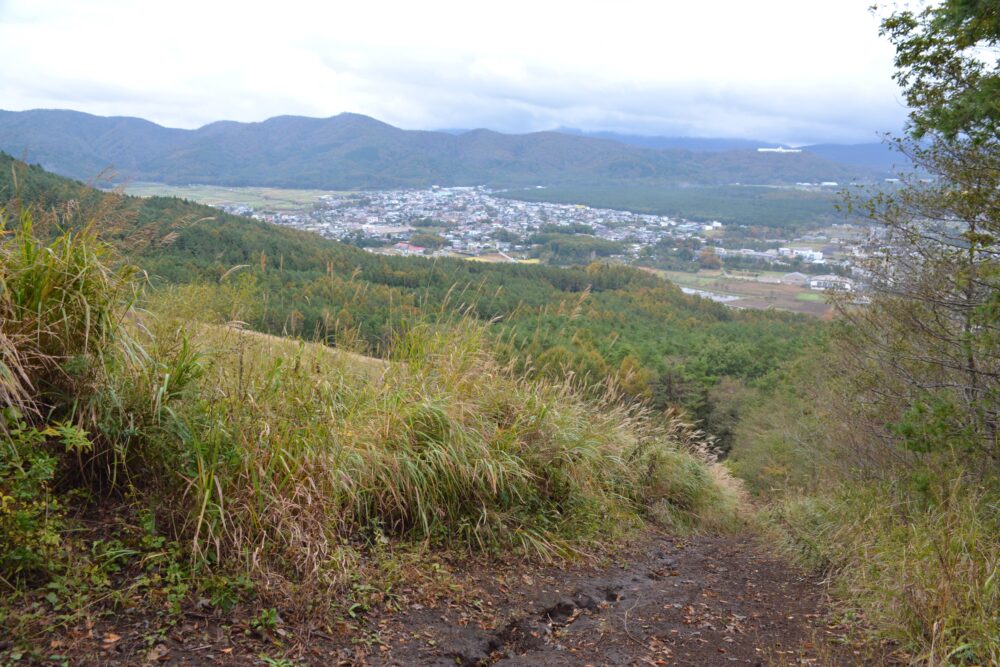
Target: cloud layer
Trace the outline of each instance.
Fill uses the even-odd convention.
[[[871,141],[879,131],[898,130],[906,114],[891,75],[892,50],[877,34],[877,20],[866,11],[869,0],[775,0],[757,3],[733,0],[699,4],[678,1],[548,2],[515,0],[503,4],[458,2],[277,3],[181,1],[158,4],[109,0],[0,0],[0,109],[71,108],[104,115],[137,115],[169,126],[194,127],[219,119],[254,121],[281,114],[328,116],[344,111],[365,113],[405,128],[486,127],[513,133],[565,126],[646,134],[751,137],[792,143]]]

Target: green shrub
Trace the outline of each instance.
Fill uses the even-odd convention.
[[[60,533],[64,526],[65,508],[52,490],[60,455],[79,455],[92,448],[85,432],[69,424],[58,424],[41,430],[28,425],[14,407],[7,407],[0,416],[3,421],[0,440],[0,577],[7,581],[29,580],[45,577],[61,568],[64,563],[60,555]]]

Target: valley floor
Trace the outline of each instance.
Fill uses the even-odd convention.
[[[335,628],[311,629],[278,623],[267,628],[192,612],[155,646],[142,639],[151,630],[138,620],[92,628],[63,652],[76,657],[72,664],[285,665],[519,665],[730,665],[877,664],[883,661],[861,653],[842,637],[842,629],[832,624],[822,583],[769,554],[752,535],[673,537],[651,534],[601,564],[556,567],[472,564],[454,565],[449,586],[428,597],[418,590],[400,589],[398,613],[379,613]]]

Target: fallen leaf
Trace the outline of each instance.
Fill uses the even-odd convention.
[[[169,652],[165,645],[161,644],[158,644],[149,651],[146,657],[148,662],[156,662],[165,659]]]

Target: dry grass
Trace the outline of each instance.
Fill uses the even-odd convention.
[[[920,454],[901,446],[884,424],[904,409],[880,404],[873,410],[872,392],[884,392],[892,379],[879,372],[862,384],[856,374],[845,370],[844,357],[850,350],[838,349],[838,355],[818,354],[804,360],[782,380],[766,400],[746,412],[732,455],[732,467],[768,505],[762,516],[773,532],[773,542],[786,545],[789,554],[811,567],[827,571],[845,613],[882,640],[891,640],[913,664],[994,664],[1000,661],[1000,491],[994,467],[971,449],[955,446]]]
[[[684,530],[732,525],[738,501],[730,482],[715,469],[700,433],[674,416],[656,421],[640,409],[626,405],[612,389],[599,399],[583,397],[569,382],[538,380],[493,356],[487,324],[468,318],[437,325],[416,325],[396,335],[387,361],[245,331],[238,326],[192,320],[196,314],[226,312],[233,323],[252,305],[238,284],[174,290],[151,300],[154,310],[137,313],[133,306],[137,287],[132,267],[108,268],[113,259],[88,227],[44,245],[33,237],[30,216],[2,244],[4,407],[31,401],[39,430],[58,419],[75,423],[87,441],[63,451],[40,430],[34,446],[51,453],[60,471],[55,486],[132,498],[159,509],[156,523],[185,545],[197,567],[253,576],[263,590],[287,590],[286,581],[316,592],[346,581],[364,554],[393,539],[454,550],[558,558],[605,544],[650,517]],[[205,310],[206,297],[223,299]]]
[[[87,225],[80,231],[59,233],[51,243],[42,243],[33,236],[36,220],[56,228],[71,211],[42,212],[22,209],[0,214],[0,400],[3,406],[15,406],[23,416],[39,419],[69,419],[90,427],[84,401],[103,380],[105,355],[114,352],[137,353],[121,326],[136,292],[135,269],[127,265],[111,268],[109,248],[97,240],[93,226]],[[7,224],[12,215],[17,219],[13,230]]]
[[[185,446],[196,455],[186,474],[189,502],[199,509],[184,516],[195,550],[221,559],[242,558],[247,569],[282,569],[298,578],[339,577],[350,559],[343,545],[385,536],[404,537],[466,549],[502,552],[510,548],[547,557],[567,553],[638,523],[647,505],[679,527],[730,523],[737,498],[701,456],[687,449],[696,441],[695,431],[678,427],[669,432],[656,428],[647,416],[611,401],[596,404],[578,397],[569,385],[530,381],[492,359],[482,327],[466,320],[453,328],[418,327],[397,340],[392,363],[227,328],[205,328],[196,337],[205,353],[203,384],[209,395],[179,411],[178,418],[202,428]]]
[[[937,485],[935,502],[920,501],[909,491],[878,485],[845,484],[823,495],[788,498],[769,512],[769,521],[792,555],[806,563],[835,572],[834,587],[848,616],[861,619],[880,637],[896,640],[913,664],[997,664],[1000,659],[1000,511],[996,493],[968,485],[959,477],[945,476]]]

